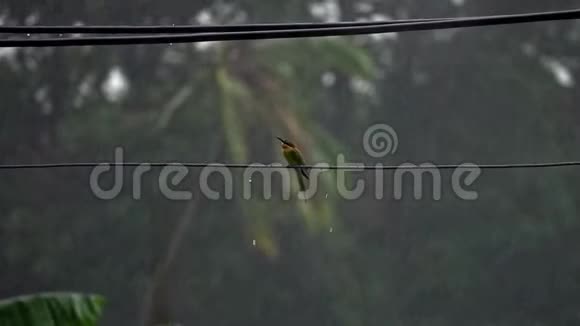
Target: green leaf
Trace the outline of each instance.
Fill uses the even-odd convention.
[[[16,297],[3,300],[0,301],[0,326],[34,326],[38,325],[47,326],[89,326],[96,325],[102,313],[102,309],[105,301],[103,297],[98,295],[88,295],[72,293],[40,293],[36,294]]]

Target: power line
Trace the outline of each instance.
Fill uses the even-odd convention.
[[[412,19],[380,21],[337,22],[331,23],[282,23],[260,24],[217,25],[170,25],[148,26],[43,26],[0,26],[0,33],[9,34],[172,34],[195,33],[212,33],[235,32],[260,31],[321,28],[372,26],[406,23],[447,20],[455,18],[434,18],[432,19]]]
[[[339,166],[305,165],[298,166],[266,165],[262,164],[206,163],[168,162],[91,162],[69,163],[51,163],[29,164],[8,164],[0,165],[0,170],[25,169],[41,169],[64,168],[90,168],[100,166],[112,166],[132,167],[145,166],[154,167],[181,166],[191,168],[203,168],[207,167],[241,169],[247,168],[264,169],[297,168],[328,170],[406,170],[439,169],[443,170],[467,168],[492,169],[521,169],[575,167],[580,165],[580,161],[561,161],[559,162],[528,163],[492,164],[475,164],[475,163],[431,165],[408,165],[404,164],[398,165],[356,165],[352,166],[344,165]]]
[[[10,39],[0,40],[0,47],[47,47],[103,45],[123,45],[146,44],[181,43],[217,41],[253,40],[315,37],[338,36],[415,31],[487,26],[561,20],[580,19],[580,9],[575,10],[511,15],[495,16],[487,16],[467,18],[387,24],[364,26],[292,29],[282,30],[269,30],[202,33],[177,35],[133,36],[78,37],[35,39]]]

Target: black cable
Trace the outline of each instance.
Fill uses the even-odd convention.
[[[519,169],[567,167],[580,166],[580,161],[565,161],[561,162],[529,163],[503,164],[476,164],[472,163],[466,164],[450,164],[426,166],[412,165],[372,165],[350,166],[327,166],[313,165],[291,166],[268,165],[254,164],[236,164],[206,163],[152,162],[93,162],[71,163],[51,163],[29,164],[10,164],[0,165],[0,170],[19,169],[35,169],[58,168],[71,168],[94,167],[101,165],[130,167],[147,166],[154,167],[177,166],[182,166],[192,168],[219,167],[237,169],[247,168],[266,169],[293,168],[340,170],[384,170],[439,169],[443,170],[448,169],[474,168],[485,169]]]
[[[172,25],[150,26],[0,26],[0,33],[11,34],[164,34],[203,33],[242,32],[253,31],[267,31],[297,29],[326,28],[344,27],[371,26],[430,21],[449,20],[455,18],[434,18],[432,19],[410,19],[402,20],[346,22],[324,23],[294,23],[260,24],[222,25]]]
[[[561,20],[580,19],[580,10],[575,10],[511,15],[453,19],[391,24],[370,26],[294,29],[286,30],[213,33],[190,34],[180,35],[140,36],[81,37],[71,38],[25,39],[16,39],[0,40],[0,47],[30,47],[108,45],[156,44],[169,43],[183,43],[213,41],[254,40],[267,39],[296,38],[313,37],[336,36],[414,31],[486,26]]]

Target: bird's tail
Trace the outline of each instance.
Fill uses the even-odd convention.
[[[306,190],[306,186],[304,178],[302,175],[300,170],[299,169],[295,169],[299,185],[299,188],[301,192],[307,191]]]

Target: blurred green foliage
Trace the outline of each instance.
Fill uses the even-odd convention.
[[[37,325],[88,326],[96,325],[101,315],[104,303],[104,299],[96,295],[86,295],[66,293],[44,293],[7,299],[0,301],[0,325],[22,326]]]

